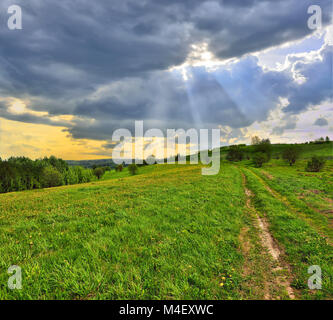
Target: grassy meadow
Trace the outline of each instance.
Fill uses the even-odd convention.
[[[333,173],[332,144],[304,145],[302,158],[292,167],[281,159],[273,159],[261,168],[254,168],[250,160],[232,163],[222,159],[220,173],[212,176],[201,176],[201,165],[156,165],[141,167],[137,175],[131,176],[127,170],[120,172],[108,171],[101,180],[84,184],[45,189],[0,194],[0,299],[291,299],[333,299],[333,230],[332,225],[333,203]],[[11,290],[7,288],[8,275],[7,270],[12,264],[22,267],[22,290]],[[322,272],[322,290],[309,290],[307,283],[310,276],[307,271],[311,265],[320,265]],[[315,154],[330,157],[322,171],[316,173],[304,171],[307,159]],[[279,254],[278,260],[273,258],[269,248],[265,246],[265,232],[270,235]],[[274,145],[275,152],[282,147]],[[266,225],[261,228],[261,221]]]

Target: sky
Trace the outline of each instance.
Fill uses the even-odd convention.
[[[221,145],[244,143],[249,144],[253,135],[269,139],[274,143],[290,143],[307,141],[328,135],[333,141],[332,56],[333,36],[331,0],[312,1],[304,0],[209,0],[134,0],[60,0],[1,0],[0,7],[0,157],[4,159],[13,156],[27,156],[33,159],[52,155],[71,160],[110,158],[115,144],[111,136],[116,129],[123,128],[133,131],[135,120],[144,120],[144,129],[221,129]],[[7,25],[9,7],[14,4],[22,7],[22,30],[10,30]],[[319,5],[322,12],[322,28],[312,29],[308,26],[310,5]]]

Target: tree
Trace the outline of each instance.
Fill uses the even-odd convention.
[[[123,170],[123,166],[124,165],[120,164],[116,166],[116,171],[118,172],[122,172]]]
[[[325,159],[322,158],[317,156],[313,156],[308,162],[306,167],[305,170],[309,172],[319,172],[324,167],[325,163]]]
[[[229,161],[242,161],[244,157],[244,152],[240,146],[234,145],[235,146],[230,146],[226,158]]]
[[[321,138],[315,140],[315,144],[321,144],[325,142],[325,139],[323,137],[319,137]]]
[[[258,152],[254,154],[252,159],[255,166],[256,167],[262,167],[263,163],[267,162],[268,160],[267,161],[267,156],[266,154],[261,152]]]
[[[61,173],[55,168],[51,166],[48,166],[44,168],[42,173],[41,182],[42,187],[46,188],[49,187],[54,187],[59,186],[63,184],[63,181]]]
[[[327,136],[326,135],[326,139],[325,139],[328,144],[330,142],[330,138]]]
[[[260,143],[255,145],[254,150],[257,154],[257,152],[265,153],[266,155],[266,162],[268,162],[271,158],[271,149],[272,151],[271,143],[269,139],[263,139],[259,142]]]
[[[288,147],[283,151],[283,155],[282,155],[284,160],[286,160],[289,164],[291,167],[294,164],[299,157],[299,150],[297,148],[293,147]]]
[[[106,172],[102,169],[104,168],[98,167],[93,170],[93,174],[97,177],[98,181],[104,174]]]
[[[93,175],[93,171],[79,166],[70,166],[63,160],[52,156],[49,158],[45,157],[42,159],[32,160],[26,157],[12,157],[5,161],[0,161],[0,193],[43,188],[44,187],[50,187],[73,184],[92,181]]]
[[[251,144],[254,145],[258,145],[261,141],[261,139],[257,136],[253,136],[251,139]]]
[[[136,174],[138,170],[138,166],[134,163],[132,165],[131,163],[128,167],[129,172],[133,175],[134,175]]]

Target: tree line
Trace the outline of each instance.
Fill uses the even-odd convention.
[[[234,161],[251,160],[255,167],[262,167],[263,164],[270,161],[272,157],[272,148],[271,143],[269,139],[261,139],[257,136],[254,136],[251,141],[251,149],[245,145],[236,145],[230,146],[227,154],[226,159],[230,161]],[[281,154],[282,159],[286,161],[290,166],[294,165],[299,158],[300,158],[301,150],[295,146],[290,146],[286,147]],[[313,156],[307,163],[305,170],[312,172],[318,172],[324,167],[325,161],[324,157]],[[329,137],[326,137],[326,139],[322,138],[315,140],[315,142],[309,142],[312,143],[329,143],[330,141]],[[280,155],[276,155],[275,158],[279,160]]]
[[[95,179],[94,171],[92,169],[88,169],[78,166],[71,167],[63,160],[52,156],[48,158],[46,156],[42,159],[32,160],[26,157],[12,157],[7,160],[2,160],[0,157],[0,193],[45,188],[89,182]]]

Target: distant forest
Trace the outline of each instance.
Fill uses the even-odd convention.
[[[5,161],[0,159],[0,193],[2,193],[35,189],[82,183],[91,181],[96,179],[93,170],[81,167],[82,166],[71,166],[64,160],[51,156],[52,157],[34,160],[24,157],[12,157]]]
[[[85,168],[91,168],[93,169],[97,167],[107,167],[114,168],[117,166],[113,161],[112,159],[96,159],[94,160],[64,160],[71,166],[81,166]]]

